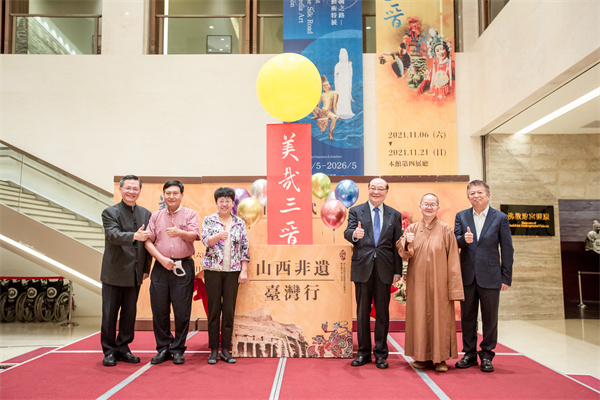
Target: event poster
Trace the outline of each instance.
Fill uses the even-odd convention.
[[[311,123],[312,147],[312,172],[330,175],[359,176],[364,174],[363,78],[362,58],[363,54],[362,23],[362,2],[358,0],[284,0],[283,25],[284,52],[290,52],[302,54],[313,62],[321,75],[322,91],[320,101],[309,115],[298,122]]]
[[[454,0],[424,1],[376,0],[376,42],[378,61],[376,68],[377,81],[378,167],[379,175],[453,175],[457,173],[457,144],[456,125],[454,29]]]

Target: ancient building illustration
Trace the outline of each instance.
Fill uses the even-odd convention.
[[[263,308],[244,315],[236,315],[235,319],[232,343],[232,353],[234,357],[308,357],[308,343],[302,334],[301,328],[294,324],[283,324],[273,320],[268,308]]]

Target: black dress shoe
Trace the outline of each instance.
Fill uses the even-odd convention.
[[[113,354],[107,354],[103,359],[102,364],[105,366],[115,366],[116,364],[116,360]]]
[[[173,363],[176,364],[184,364],[185,362],[185,358],[183,354],[182,354],[177,353],[173,354]]]
[[[458,361],[455,365],[456,368],[461,369],[469,368],[469,367],[478,365],[477,356],[464,355],[461,360]]]
[[[486,372],[493,372],[494,370],[494,368],[490,359],[482,359],[481,361],[481,365],[480,367],[481,371]]]
[[[229,350],[225,349],[224,348],[221,352],[220,357],[222,360],[228,363],[236,363],[236,359],[230,354]]]
[[[376,358],[376,367],[380,369],[387,369],[389,366],[387,360],[383,358]]]
[[[216,364],[218,361],[219,354],[218,349],[211,349],[211,353],[208,359],[208,364]]]
[[[171,354],[170,354],[168,349],[167,349],[160,352],[159,353],[151,359],[151,364],[159,364],[171,359]]]
[[[371,357],[369,356],[363,356],[359,355],[351,362],[351,366],[361,366],[372,362]]]
[[[130,352],[126,352],[128,353],[117,353],[115,357],[117,361],[123,361],[127,363],[139,363],[140,361],[140,357],[135,356]]]

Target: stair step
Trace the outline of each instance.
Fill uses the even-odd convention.
[[[19,208],[19,211],[26,213],[30,210],[49,211],[59,213],[63,212],[63,208],[46,205],[38,204],[33,204],[21,202],[20,205],[17,200],[0,200],[0,203],[2,203],[16,209]]]
[[[104,231],[102,227],[90,226],[79,226],[69,225],[53,224],[54,228],[69,235],[69,236],[73,236],[79,233],[83,232],[97,234],[104,236]]]
[[[90,247],[99,246],[104,246],[105,243],[104,240],[92,240],[88,239],[84,240],[81,240],[77,239],[80,241],[90,246]]]
[[[89,222],[84,220],[70,219],[63,218],[59,218],[44,216],[39,216],[37,219],[42,222],[53,227],[53,228],[58,229],[53,224],[62,224],[72,226],[89,226]]]
[[[104,243],[105,238],[103,234],[101,234],[90,232],[76,232],[72,234],[70,232],[68,235],[82,241],[89,240],[100,240]],[[66,234],[68,233],[64,231],[63,231],[60,231]]]
[[[78,220],[75,214],[71,213],[42,210],[32,209],[22,207],[21,212],[31,216],[36,219],[38,219],[41,217],[49,217],[58,219],[73,220]],[[86,223],[89,221],[85,221]]]
[[[1,193],[0,191],[0,202],[11,201],[21,202],[21,204],[29,204],[41,206],[48,206],[52,207],[52,206],[49,201],[42,200],[36,199],[29,199],[21,197],[20,199],[16,196],[8,195],[5,193]]]
[[[12,190],[12,188],[7,189],[3,188],[0,188],[0,194],[7,197],[11,198],[20,199],[18,198],[25,199],[29,199],[33,200],[38,198],[36,195],[25,192],[19,192],[19,190]]]

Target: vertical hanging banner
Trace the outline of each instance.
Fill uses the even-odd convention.
[[[451,175],[457,173],[457,151],[455,85],[454,76],[454,0],[376,0],[376,42],[378,58],[377,73],[377,100],[378,148],[379,154],[378,173],[382,175]]]
[[[313,62],[321,75],[323,91],[319,102],[308,116],[299,121],[311,124],[312,148],[312,173],[320,172],[329,175],[344,175],[355,176],[364,174],[364,123],[363,119],[362,16],[362,2],[358,0],[284,0],[283,25],[284,52],[290,52],[302,54]]]
[[[267,240],[269,245],[313,245],[312,229],[312,197],[311,164],[310,156],[311,150],[310,124],[267,124],[267,188],[268,210]]]

